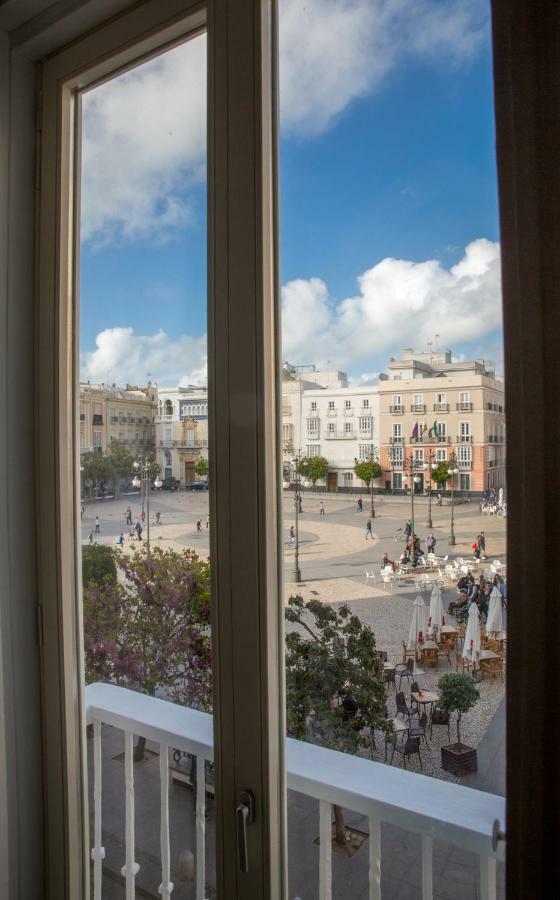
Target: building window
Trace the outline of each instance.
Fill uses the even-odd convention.
[[[102,443],[102,436],[100,431],[93,431],[93,444],[94,448],[96,448],[101,449]]]
[[[312,411],[316,411],[317,409],[317,403],[316,401],[312,401],[311,404],[311,409]]]
[[[354,476],[353,472],[349,471],[351,472],[345,472],[343,475],[344,485],[347,487],[351,487],[353,484],[353,480]]]
[[[351,409],[352,403],[352,401],[350,400],[345,400],[345,409],[347,410]]]
[[[469,473],[460,473],[459,478],[459,490],[464,491],[471,491],[471,477]]]
[[[391,457],[392,465],[396,467],[402,467],[403,461],[403,447],[395,447],[392,451]]]
[[[335,402],[332,400],[331,399],[328,403],[328,407],[330,410],[334,410],[335,406]]]
[[[470,392],[460,392],[459,397],[459,409],[470,409]]]
[[[346,434],[350,434],[352,430],[352,423],[350,422],[346,422],[345,425],[345,432]]]
[[[164,406],[164,414],[169,416],[173,415],[173,405],[172,403],[169,399],[165,401]]]
[[[371,426],[372,420],[370,416],[359,416],[359,428],[361,432],[371,433]]]
[[[402,395],[393,395],[393,399],[392,397],[393,403],[393,411],[400,411],[402,407]]]
[[[414,459],[417,464],[422,464],[423,466],[424,460],[424,450],[422,449],[415,449],[414,452]]]
[[[319,418],[308,418],[307,423],[307,428],[308,434],[318,434],[319,428]]]
[[[436,452],[436,458],[437,462],[447,461],[447,450],[445,449],[437,449]]]
[[[402,490],[403,484],[403,476],[401,472],[392,472],[392,486],[393,490]]]
[[[360,444],[359,447],[359,451],[358,453],[359,459],[365,460],[369,460],[371,456],[372,450],[372,445],[368,444]]]
[[[459,422],[459,440],[463,442],[469,442],[471,433],[470,426],[470,422]]]
[[[321,449],[319,444],[308,444],[306,454],[309,457],[319,456],[321,455],[320,451]]]
[[[470,467],[472,462],[472,451],[470,445],[465,445],[457,447],[457,458],[459,467]]]
[[[282,439],[285,444],[289,444],[293,442],[293,425],[289,423],[285,424],[282,424]]]
[[[423,411],[423,394],[414,394],[413,401],[413,405],[414,411]]]
[[[84,436],[83,432],[80,432],[80,449],[84,449],[85,445]]]
[[[436,422],[436,426],[438,438],[444,439],[446,438],[447,424],[444,422]]]
[[[328,427],[329,433],[334,434],[335,430],[335,424],[333,423],[329,423]]]
[[[362,407],[365,409],[369,409],[369,399],[363,399],[362,402]]]
[[[444,393],[437,393],[436,396],[436,402],[438,406],[442,406],[446,404],[446,394]]]
[[[400,423],[393,423],[393,439],[400,440],[402,437],[402,427]]]

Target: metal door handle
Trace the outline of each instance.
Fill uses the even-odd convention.
[[[254,822],[254,799],[252,793],[248,791],[242,791],[239,796],[239,803],[236,808],[236,821],[239,867],[241,872],[246,873],[249,871],[247,836],[246,828]]]

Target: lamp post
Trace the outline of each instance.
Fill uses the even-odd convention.
[[[451,479],[451,527],[448,544],[451,545],[456,545],[456,540],[454,530],[454,491],[455,477],[459,471],[456,464],[457,463],[457,459],[455,451],[451,451],[448,460],[448,472]]]
[[[416,459],[412,450],[408,456],[405,455],[403,459],[403,470],[408,478],[411,490],[411,512],[412,534],[415,535],[414,501],[415,485],[420,482],[420,474],[418,474],[423,468],[423,463]]]
[[[135,474],[131,484],[136,488],[141,487],[141,493],[142,511],[144,514],[144,503],[146,503],[147,537],[147,543],[148,555],[150,552],[150,513],[149,504],[151,484],[151,462],[140,458],[133,463],[133,469]],[[153,482],[153,486],[158,489],[163,485],[158,473]]]
[[[426,525],[430,530],[433,526],[432,517],[432,471],[437,468],[436,455],[431,449],[428,454],[428,462],[424,468],[428,470],[429,486],[429,500],[428,515]]]
[[[369,487],[371,496],[370,498],[371,502],[370,515],[372,519],[375,518],[374,495],[374,491],[373,464],[379,462],[379,452],[377,447],[372,444],[369,448],[368,454],[366,457],[359,460],[355,457],[355,466],[360,462],[368,461],[371,464],[372,470]]]
[[[302,459],[301,450],[295,450],[290,444],[283,450],[287,454],[292,455],[292,459],[288,460],[287,464],[289,467],[290,477],[289,481],[283,481],[283,486],[286,490],[293,484],[295,488],[294,500],[295,518],[295,545],[294,564],[292,572],[292,578],[294,583],[300,583],[302,579],[299,564],[299,513],[301,501],[301,478],[300,467]]]

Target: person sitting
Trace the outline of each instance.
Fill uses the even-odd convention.
[[[383,556],[382,562],[381,566],[382,570],[387,567],[391,567],[394,572],[395,568],[395,563],[391,560],[389,559],[388,554],[386,551]]]

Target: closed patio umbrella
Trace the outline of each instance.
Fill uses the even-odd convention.
[[[495,585],[492,590],[490,595],[488,612],[486,626],[486,631],[489,633],[495,633],[503,631],[502,620],[502,600],[501,593],[498,587]]]
[[[462,657],[474,662],[478,660],[480,654],[481,642],[479,612],[476,602],[471,602],[469,609],[468,620],[464,641]]]
[[[441,628],[444,623],[444,613],[441,596],[441,587],[435,583],[431,593],[429,614],[430,618],[430,624],[432,629],[436,627],[439,635],[441,633]]]
[[[409,634],[408,643],[408,647],[416,649],[418,645],[419,634],[421,633],[424,640],[426,633],[426,608],[422,596],[418,593],[413,605],[413,614]]]

